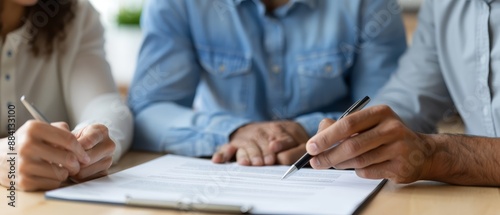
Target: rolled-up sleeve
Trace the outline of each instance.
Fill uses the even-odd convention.
[[[201,69],[193,45],[190,40],[190,33],[188,19],[184,1],[149,0],[145,5],[141,22],[142,28],[145,36],[139,56],[138,65],[134,79],[130,89],[129,102],[136,119],[135,128],[134,148],[144,150],[166,152],[190,156],[207,156],[213,154],[217,147],[228,142],[230,134],[239,127],[251,121],[250,120],[233,116],[226,112],[202,112],[193,110],[193,102],[201,76]]]
[[[420,132],[435,132],[437,121],[443,117],[445,111],[452,107],[452,102],[440,69],[440,59],[436,51],[437,47],[434,21],[433,1],[425,1],[421,9],[419,17],[419,24],[414,37],[412,46],[401,59],[399,68],[385,87],[379,93],[372,105],[383,104],[389,105],[401,118],[410,128]]]
[[[116,163],[125,152],[129,149],[132,139],[133,122],[132,115],[128,107],[121,99],[114,82],[108,62],[106,60],[104,48],[104,29],[100,22],[100,18],[98,12],[86,1],[82,1],[79,5],[78,17],[79,16],[86,21],[79,22],[77,27],[79,32],[78,39],[75,43],[72,48],[75,53],[74,61],[68,70],[71,71],[64,82],[65,88],[64,92],[71,123],[75,131],[91,124],[103,124],[108,128],[109,136],[116,145],[113,157],[113,162]]]
[[[396,0],[386,0],[382,1],[363,1],[362,5],[359,12],[359,18],[358,31],[352,31],[359,34],[352,37],[358,38],[356,44],[342,46],[342,51],[347,56],[354,56],[351,60],[353,65],[348,73],[349,88],[352,102],[360,99],[366,96],[374,97],[379,90],[383,87],[390,78],[391,74],[397,69],[399,59],[406,49],[406,36],[401,16],[401,9]],[[297,117],[295,120],[300,123],[311,136],[315,134],[317,130],[319,122],[325,118],[337,119],[343,112],[316,112],[307,114]]]

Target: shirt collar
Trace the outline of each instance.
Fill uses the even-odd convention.
[[[21,27],[13,31],[6,35],[5,43],[10,43],[9,45],[13,47],[16,47],[23,43],[25,44],[29,43],[30,39],[32,36],[29,31],[31,25],[29,24],[31,23],[28,23],[21,26]]]

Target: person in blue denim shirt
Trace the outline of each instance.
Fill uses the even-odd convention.
[[[136,119],[136,128],[133,148],[142,150],[159,151],[190,156],[213,156],[212,161],[219,163],[228,161],[236,156],[238,163],[245,165],[259,165],[290,164],[304,153],[307,140],[316,133],[319,122],[324,118],[335,119],[356,100],[365,96],[373,96],[386,82],[397,66],[397,61],[406,48],[405,33],[400,14],[401,9],[395,0],[339,0],[335,1],[309,0],[217,0],[209,1],[187,0],[150,0],[145,3],[141,24],[145,38],[139,56],[137,70],[129,92],[129,103]]]

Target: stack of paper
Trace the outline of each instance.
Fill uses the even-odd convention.
[[[285,180],[279,180],[289,167],[283,166],[259,167],[245,167],[234,164],[214,164],[207,160],[170,155],[166,155],[157,159],[115,174],[80,184],[52,191],[46,193],[46,197],[51,198],[70,200],[126,204],[128,198],[156,201],[175,202],[186,204],[215,204],[243,206],[251,209],[250,213],[261,214],[351,214],[373,193],[382,185],[383,180],[369,180],[360,178],[352,171],[321,170],[303,169]]]

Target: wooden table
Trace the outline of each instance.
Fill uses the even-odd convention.
[[[382,189],[367,205],[360,214],[413,214],[417,215],[424,214],[447,214],[451,215],[460,214],[500,214],[500,188],[455,186],[434,182],[422,181],[408,185],[397,185],[391,182],[386,183]],[[61,214],[78,215],[109,215],[142,215],[165,214],[202,214],[200,213],[126,207],[117,205],[98,204],[51,200],[45,200],[43,192],[28,193],[24,192],[16,192],[17,208],[7,207],[5,197],[7,193],[4,188],[0,202],[0,215],[7,215],[13,214],[40,215],[48,214],[53,215]],[[130,152],[115,166],[110,171],[114,172],[128,168],[161,156],[160,154],[137,152]],[[409,42],[417,24],[416,14],[412,13],[403,14]],[[464,129],[460,126],[441,126],[449,129],[441,130],[447,132],[459,133]]]
[[[455,186],[434,182],[423,181],[408,185],[397,185],[391,182],[386,183],[382,189],[367,205],[361,212],[361,214],[454,214],[500,214],[500,188]],[[0,207],[0,214],[44,215],[45,214],[55,215],[59,214],[70,215],[116,215],[143,215],[166,214],[202,214],[194,212],[182,212],[178,211],[128,207],[116,205],[63,201],[55,200],[45,200],[43,192],[28,193],[24,192],[17,192],[17,208],[7,207],[5,197],[7,191],[2,191],[3,194]],[[160,154],[140,152],[129,152],[119,163],[110,170],[114,172],[134,166],[161,156]]]

